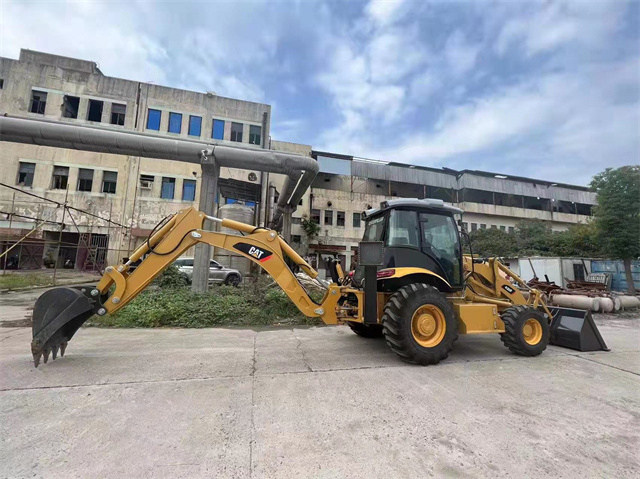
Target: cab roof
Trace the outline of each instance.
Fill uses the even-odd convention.
[[[363,212],[365,218],[372,216],[389,209],[393,209],[399,207],[406,207],[420,209],[440,210],[447,213],[454,214],[462,214],[463,210],[453,206],[446,204],[443,200],[427,198],[423,199],[413,198],[402,198],[398,199],[386,200],[381,202],[379,207],[370,209]]]

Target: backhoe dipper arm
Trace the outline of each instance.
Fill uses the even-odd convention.
[[[232,220],[210,217],[192,207],[176,214],[131,255],[127,263],[114,267],[108,267],[96,288],[102,301],[102,307],[97,310],[97,314],[113,313],[123,307],[142,291],[169,265],[188,249],[198,243],[206,243],[247,257],[268,272],[304,315],[311,317],[320,317],[327,324],[336,324],[335,306],[339,297],[339,287],[335,285],[328,290],[321,305],[313,302],[285,262],[285,255],[289,258],[313,279],[319,274],[302,258],[273,230],[257,227]],[[222,227],[242,232],[245,236],[230,235],[218,232],[202,230],[205,219],[220,223]],[[131,264],[140,259],[147,255],[132,273],[128,272]],[[109,289],[115,284],[115,289],[109,296]]]

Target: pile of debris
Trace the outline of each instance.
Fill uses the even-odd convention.
[[[611,273],[601,273],[597,275],[588,274],[587,280],[571,280],[565,278],[567,287],[563,288],[552,281],[545,275],[546,281],[541,281],[536,277],[526,283],[529,287],[542,291],[550,304],[562,307],[590,310],[596,312],[610,313],[640,307],[640,299],[635,296],[628,295],[610,290],[611,278]]]
[[[544,293],[549,303],[561,307],[573,308],[608,313],[640,307],[640,301],[638,297],[624,294],[619,292],[611,291],[612,273],[589,273],[583,261],[583,265],[587,280],[571,280],[565,277],[566,288],[557,285],[545,275],[545,281],[539,280],[530,261],[531,267],[535,277],[526,284]]]

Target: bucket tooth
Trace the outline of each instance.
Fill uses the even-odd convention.
[[[46,364],[47,364],[49,358],[50,350],[47,348],[46,347],[43,351],[43,363]]]
[[[59,348],[59,345],[54,345],[52,348],[52,358],[54,361],[57,357],[58,352]]]
[[[60,356],[63,357],[64,357],[65,351],[67,346],[67,342],[65,341],[63,341],[60,345]]]
[[[34,366],[36,368],[38,367],[42,354],[38,352],[33,354]]]

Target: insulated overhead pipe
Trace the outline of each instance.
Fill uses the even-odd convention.
[[[278,209],[273,222],[277,224],[283,211],[294,211],[303,195],[316,176],[319,170],[317,162],[309,157],[285,152],[248,147],[223,145],[215,141],[207,142],[182,139],[174,139],[135,132],[115,130],[92,126],[77,125],[57,122],[51,120],[13,117],[6,114],[0,117],[0,141],[4,141],[115,154],[172,160],[201,164],[203,156],[212,157],[219,166],[256,170],[286,175],[282,193],[279,198]]]

